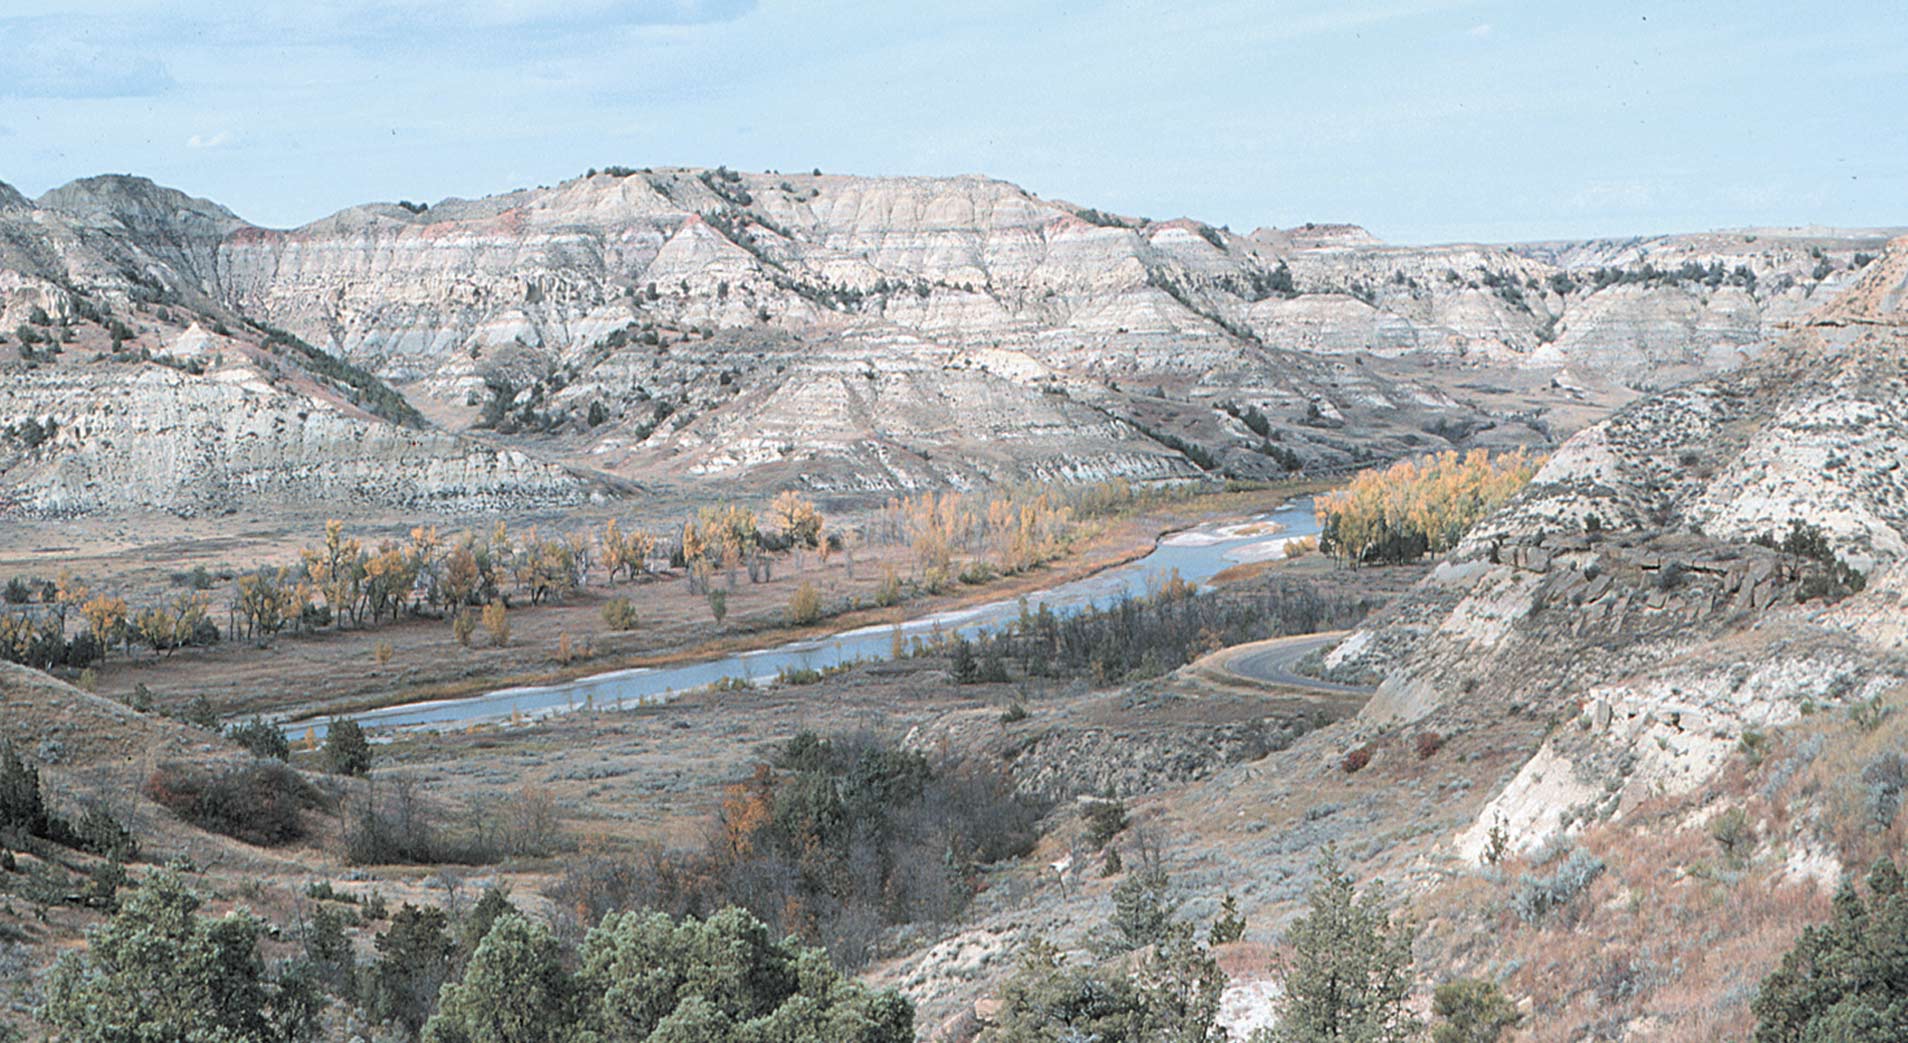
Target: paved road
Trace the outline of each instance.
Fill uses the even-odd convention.
[[[1312,652],[1335,645],[1347,635],[1348,631],[1331,631],[1278,638],[1237,646],[1214,653],[1204,665],[1214,672],[1262,684],[1332,695],[1358,696],[1372,694],[1373,688],[1325,681],[1296,672],[1296,665]]]

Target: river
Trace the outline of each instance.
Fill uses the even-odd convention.
[[[619,670],[555,684],[510,687],[470,697],[398,704],[350,716],[364,726],[385,729],[456,728],[470,723],[532,718],[590,707],[612,709],[666,701],[678,694],[734,678],[767,684],[785,669],[824,669],[848,662],[890,659],[896,625],[882,624],[693,663]],[[1204,525],[1164,536],[1146,556],[1025,597],[1029,611],[1048,605],[1058,614],[1111,605],[1123,597],[1138,596],[1176,571],[1183,580],[1203,584],[1230,566],[1280,556],[1287,541],[1317,534],[1311,499],[1304,497],[1252,518]],[[931,614],[899,624],[904,641],[955,633],[967,635],[1004,625],[1020,617],[1020,597]],[[324,722],[294,722],[289,730],[302,734],[309,725],[322,737]]]

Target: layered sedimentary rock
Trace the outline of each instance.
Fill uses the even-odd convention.
[[[393,206],[364,206],[287,233],[244,229],[221,245],[219,291],[227,299],[353,358],[393,357],[392,372],[467,344],[516,340],[555,347],[593,340],[632,320],[744,326],[761,319],[781,327],[898,327],[947,347],[1001,346],[1028,350],[1048,365],[1138,373],[1204,368],[1255,337],[1269,346],[1313,350],[1473,354],[1543,366],[1578,363],[1642,386],[1729,365],[1767,341],[1775,328],[1852,279],[1857,256],[1878,251],[1880,237],[1805,230],[1523,246],[1387,247],[1355,231],[1234,234],[1190,221],[1147,222],[1040,199],[1006,182],[982,178],[880,178],[666,170],[605,174],[473,202],[449,201],[420,212]]]
[[[151,397],[154,416],[180,413],[206,373],[130,379],[147,354],[168,352],[189,328],[218,329],[336,392],[352,424],[420,420],[546,458],[641,479],[804,481],[817,491],[877,491],[1014,479],[1271,477],[1445,446],[1545,443],[1634,392],[1732,368],[1760,353],[1782,325],[1854,278],[1882,242],[1875,235],[1808,230],[1521,246],[1388,247],[1352,225],[1236,233],[1188,220],[1151,221],[1040,198],[1000,180],[621,169],[484,199],[358,206],[292,231],[256,228],[219,206],[130,176],[84,179],[33,200],[0,192],[0,329],[11,331],[37,313],[123,365],[89,370],[81,382]],[[422,440],[400,465],[447,473],[467,466],[468,442]],[[210,439],[222,473],[252,472],[278,445]],[[1504,374],[1558,390],[1512,401]],[[207,483],[222,496],[254,496],[255,482]],[[42,405],[21,391],[2,428]],[[74,353],[36,353],[30,365],[71,367]],[[547,501],[545,484],[530,480],[524,502]],[[529,472],[515,466],[485,469],[510,482]]]
[[[517,450],[480,444],[451,434],[394,425],[317,393],[276,387],[236,351],[204,375],[153,364],[42,368],[0,380],[0,417],[16,418],[0,436],[0,470],[7,482],[0,494],[0,514],[65,516],[153,508],[181,515],[216,514],[236,504],[290,508],[336,505],[443,513],[548,507],[582,502],[596,484]],[[30,420],[38,434],[28,440],[21,429]]]

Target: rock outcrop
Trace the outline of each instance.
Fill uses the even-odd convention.
[[[1526,847],[1592,819],[1615,815],[1651,794],[1687,792],[1708,781],[1747,734],[1790,724],[1815,709],[1856,706],[1908,683],[1908,638],[1900,618],[1908,560],[1908,347],[1898,280],[1908,240],[1899,240],[1842,297],[1800,321],[1778,351],[1725,376],[1653,396],[1578,434],[1556,452],[1525,494],[1480,526],[1417,590],[1325,657],[1327,669],[1384,680],[1363,718],[1374,728],[1406,721],[1457,729],[1509,713],[1566,721],[1458,840],[1462,855],[1474,857],[1494,824]],[[1797,524],[1821,534],[1821,544],[1788,539]]]

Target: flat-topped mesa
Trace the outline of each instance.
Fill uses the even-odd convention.
[[[1361,226],[1351,223],[1307,223],[1283,230],[1283,234],[1299,249],[1345,249],[1375,247],[1384,245],[1383,241]]]

